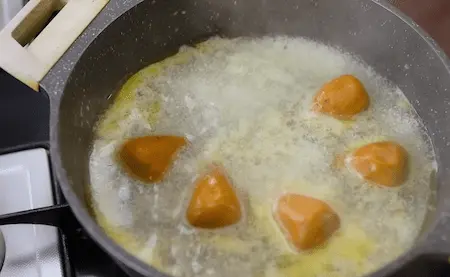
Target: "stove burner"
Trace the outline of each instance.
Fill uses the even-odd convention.
[[[0,277],[17,276],[38,277],[45,276],[54,277],[63,276],[58,233],[57,228],[49,226],[15,224],[17,225],[4,225],[0,227],[2,234],[0,241],[0,257],[3,264],[0,273]],[[46,148],[37,148],[29,150],[12,153],[0,156],[0,214],[7,214],[21,212],[54,205],[52,185]]]

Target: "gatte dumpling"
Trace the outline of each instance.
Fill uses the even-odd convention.
[[[223,169],[217,166],[213,166],[210,170],[196,181],[195,188],[188,207],[186,216],[188,221],[192,226],[200,228],[212,229],[224,227],[232,225],[238,222],[241,217],[241,205],[229,179],[226,175]]]
[[[402,146],[395,142],[386,141],[385,141],[368,144],[357,149],[348,157],[348,165],[358,173],[364,179],[383,186],[392,187],[400,186],[405,180],[407,176],[407,169],[408,153]]]
[[[290,243],[298,250],[307,250],[319,246],[328,240],[331,236],[340,226],[340,219],[336,212],[326,203],[318,199],[298,194],[286,194],[279,198],[274,211],[275,217],[281,229]]]
[[[350,119],[357,114],[367,109],[369,105],[369,97],[365,88],[359,79],[352,75],[343,75],[334,79],[323,85],[314,98],[313,109],[314,111],[326,114],[339,119]]]
[[[118,152],[118,156],[119,162],[127,173],[133,177],[145,182],[158,182],[162,180],[166,172],[171,165],[177,153],[187,142],[185,138],[177,136],[146,136],[142,137],[138,137],[127,140],[121,147]]]

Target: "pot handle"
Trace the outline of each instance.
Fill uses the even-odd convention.
[[[30,0],[22,9],[5,27],[0,33],[0,67],[13,76],[36,91],[39,89],[39,83],[47,73],[76,39],[110,0]],[[58,11],[57,15],[52,19],[50,18]],[[50,19],[50,23],[46,24]]]

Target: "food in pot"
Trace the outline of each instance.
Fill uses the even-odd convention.
[[[186,216],[189,223],[194,227],[210,229],[225,227],[237,223],[241,218],[241,206],[238,198],[228,178],[222,169],[217,166],[213,166],[211,170],[199,178],[196,182],[195,188],[188,206]]]
[[[140,71],[128,81],[118,93],[112,105],[99,120],[90,160],[90,181],[91,205],[98,222],[109,236],[138,258],[172,276],[219,277],[247,276],[252,277],[359,277],[393,260],[412,246],[419,233],[427,211],[434,157],[428,139],[415,113],[401,91],[355,57],[328,46],[301,38],[277,37],[227,39],[214,37],[195,47],[183,46],[178,53]],[[371,143],[393,140],[407,150],[409,171],[401,186],[389,188],[367,185],[373,181],[360,178],[352,171],[332,165],[337,156]],[[175,157],[158,185],[151,186],[123,171],[117,160],[117,151],[128,138],[161,135],[185,136],[189,143]],[[197,185],[207,183],[209,179],[222,180],[238,197],[241,215],[235,224],[214,228],[197,227],[186,218]],[[352,75],[362,83],[370,97],[370,107],[347,120],[324,113],[311,111],[311,104],[317,93],[330,80],[343,75]],[[301,247],[308,246],[306,250],[297,248],[281,225],[274,208],[284,195],[297,195],[317,201],[313,206],[288,203],[312,219],[332,208],[331,219],[339,218],[339,228],[334,224],[321,235],[302,241]],[[220,164],[221,173],[214,173],[214,178],[204,176],[211,164]],[[222,226],[206,217],[208,224]]]
[[[368,144],[357,149],[347,157],[348,165],[360,176],[366,180],[370,181],[383,186],[393,187],[401,185],[406,179],[408,155],[406,150],[402,146],[397,143],[389,141],[382,141]]]
[[[144,136],[130,139],[123,143],[118,152],[118,156],[119,162],[128,174],[144,182],[158,182],[162,180],[165,173],[171,165],[173,160],[177,153],[186,143],[185,138],[176,136]]]
[[[350,119],[355,115],[367,109],[369,105],[369,97],[363,84],[359,79],[352,75],[343,75],[330,81],[323,85],[315,97],[313,105],[313,110],[319,112],[341,119]]]
[[[321,200],[297,194],[284,194],[277,202],[274,213],[277,220],[282,229],[285,233],[289,241],[299,250],[307,250],[318,246],[326,242],[339,227],[340,223],[339,217],[331,207]]]

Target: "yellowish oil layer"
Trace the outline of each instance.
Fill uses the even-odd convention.
[[[109,134],[121,129],[120,123],[124,117],[129,115],[130,110],[137,105],[137,90],[146,82],[150,81],[162,73],[169,67],[176,65],[180,65],[189,62],[196,49],[199,51],[208,52],[208,42],[197,44],[196,48],[186,48],[186,51],[182,52],[156,63],[150,65],[141,70],[129,78],[116,94],[116,95],[111,105],[106,111],[99,123],[97,127],[97,135],[100,137],[107,138]],[[153,124],[158,121],[158,116],[161,110],[161,101],[156,100],[148,106],[144,112],[147,116],[147,120],[149,124]]]
[[[346,225],[326,245],[319,249],[315,249],[313,253],[309,254],[288,254],[280,256],[274,265],[270,266],[266,272],[265,276],[275,277],[318,276],[341,277],[341,274],[336,273],[335,267],[341,264],[350,263],[357,272],[366,272],[371,269],[368,267],[367,258],[376,250],[376,243],[362,230],[357,226],[353,225]]]

